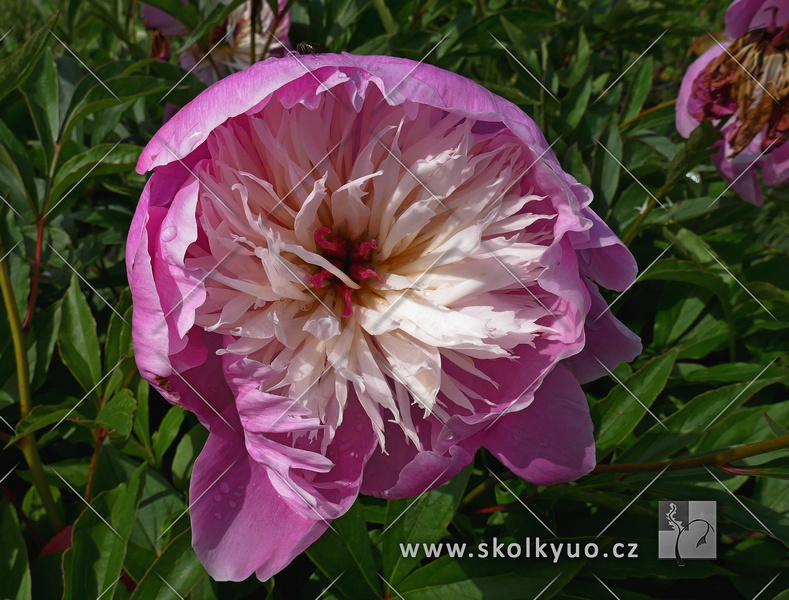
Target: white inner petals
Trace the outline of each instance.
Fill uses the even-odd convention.
[[[450,414],[470,414],[485,400],[442,370],[444,360],[483,380],[478,361],[512,356],[510,350],[551,331],[537,322],[547,313],[530,292],[539,297],[540,260],[551,237],[552,217],[541,196],[521,184],[536,156],[504,128],[492,133],[474,133],[475,121],[424,105],[388,106],[377,91],[369,91],[359,113],[325,92],[315,111],[298,104],[287,110],[272,99],[262,114],[237,116],[215,130],[207,142],[210,157],[197,165],[196,173],[202,182],[198,202],[199,238],[187,251],[186,268],[204,269],[206,301],[197,312],[196,325],[229,338],[221,353],[239,354],[282,370],[260,389],[295,400],[306,417],[320,420],[325,447],[341,422],[351,385],[383,446],[385,422],[395,422],[415,445],[420,446],[409,409],[413,403],[442,420]],[[333,90],[341,100],[346,93],[340,85]],[[331,231],[315,238],[321,227]]]

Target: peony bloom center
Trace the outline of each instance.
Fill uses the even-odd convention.
[[[373,267],[371,261],[372,252],[378,247],[375,238],[368,241],[351,241],[342,236],[333,236],[330,240],[325,237],[332,231],[327,227],[322,227],[315,231],[315,241],[323,250],[323,255],[335,266],[351,277],[361,288],[367,279],[372,278],[384,283]],[[349,286],[323,267],[318,274],[307,276],[307,281],[318,290],[324,287],[324,283],[328,280],[345,302],[345,309],[342,313],[342,317],[348,318],[353,314],[352,297],[355,289]]]
[[[776,10],[773,6],[771,22],[767,27],[754,29],[733,41],[725,52],[707,66],[695,80],[689,110],[690,114],[698,120],[716,120],[733,116],[737,119],[737,124],[725,133],[730,150],[728,158],[734,158],[746,148],[762,130],[766,128],[761,144],[762,151],[775,144],[783,144],[789,137],[789,23],[782,28],[776,27],[775,18]]]

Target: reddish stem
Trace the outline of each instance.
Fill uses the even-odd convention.
[[[30,295],[26,315],[23,322],[23,330],[29,330],[33,316],[37,294],[41,264],[41,258],[43,241],[45,224],[45,217],[41,217],[38,222],[36,246]]]

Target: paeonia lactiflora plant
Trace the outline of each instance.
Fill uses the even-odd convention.
[[[712,160],[720,173],[742,198],[753,204],[762,205],[763,198],[756,167],[760,168],[765,184],[771,186],[789,180],[789,60],[789,0],[737,0],[729,6],[726,16],[726,41],[718,40],[690,66],[682,82],[677,102],[676,125],[680,134],[687,137],[704,119],[720,125],[724,138]]]
[[[134,343],[139,370],[166,399],[195,413],[211,434],[194,466],[190,494],[194,547],[213,578],[240,581],[254,572],[263,581],[280,570],[328,529],[328,523],[348,510],[359,493],[391,499],[418,495],[451,479],[483,446],[519,476],[542,486],[568,481],[588,473],[595,464],[593,429],[581,385],[639,354],[640,340],[608,312],[597,285],[622,291],[636,276],[635,259],[590,207],[592,192],[563,170],[535,123],[518,108],[467,79],[431,66],[397,58],[330,54],[270,59],[212,85],[163,126],[141,155],[138,172],[152,172],[139,203],[128,238],[127,265],[134,305]]]

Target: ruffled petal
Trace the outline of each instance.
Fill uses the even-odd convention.
[[[489,450],[516,475],[537,485],[552,485],[576,479],[590,472],[595,467],[595,456],[593,428],[586,398],[579,384],[570,372],[558,365],[544,381],[528,408],[507,413],[485,432],[481,444]]]

